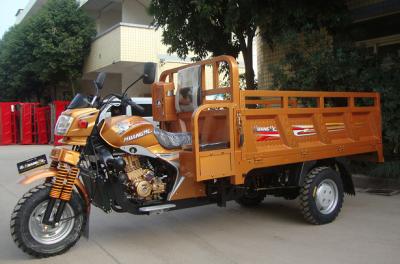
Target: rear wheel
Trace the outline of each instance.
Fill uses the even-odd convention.
[[[264,191],[256,191],[252,189],[248,189],[238,198],[236,200],[237,203],[243,206],[248,207],[259,205],[264,199],[266,195],[266,192]]]
[[[41,224],[49,199],[50,184],[36,186],[29,191],[18,201],[11,218],[10,229],[11,227],[11,234],[16,245],[28,254],[38,258],[54,256],[63,253],[73,246],[80,238],[86,222],[86,215],[84,214],[81,197],[74,192],[71,200],[67,203],[64,210],[59,223],[54,226]],[[54,217],[56,209],[54,209],[50,218]],[[57,209],[58,202],[53,206]]]
[[[311,170],[306,177],[304,181],[303,186],[300,191],[300,204],[303,215],[306,221],[316,225],[330,223],[338,216],[342,206],[344,193],[342,181],[339,174],[336,171],[329,167],[318,167]]]
[[[282,195],[283,198],[287,200],[295,200],[299,195],[299,191],[297,190],[291,190],[289,191],[288,191]]]

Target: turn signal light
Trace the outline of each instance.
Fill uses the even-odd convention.
[[[87,128],[88,126],[88,121],[84,120],[79,120],[78,123],[78,127],[81,128]]]

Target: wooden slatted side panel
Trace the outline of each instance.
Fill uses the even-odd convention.
[[[241,148],[241,161],[240,172],[244,173],[256,167],[265,167],[319,159],[374,152],[378,154],[378,160],[383,161],[382,150],[381,121],[379,93],[346,93],[324,92],[294,92],[272,91],[240,91],[239,113],[242,117],[242,123],[244,134],[244,142]],[[365,105],[358,103],[359,99],[373,102]]]

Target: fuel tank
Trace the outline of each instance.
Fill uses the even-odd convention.
[[[159,144],[153,132],[155,127],[148,121],[141,117],[135,116],[128,116],[124,115],[122,116],[110,117],[105,119],[100,131],[100,136],[110,145],[117,148],[127,145],[139,145],[146,148]]]

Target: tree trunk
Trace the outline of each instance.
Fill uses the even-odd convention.
[[[253,52],[252,47],[254,35],[249,35],[247,38],[247,44],[243,36],[238,38],[239,40],[241,51],[242,52],[245,66],[245,73],[246,89],[249,90],[254,90],[257,88],[255,84],[255,75],[253,67]]]
[[[41,96],[42,94],[39,88],[37,88],[36,91],[37,102],[41,103]]]
[[[255,75],[254,71],[253,66],[252,50],[251,49],[244,52],[243,53],[245,68],[245,75],[246,85],[246,89],[250,90],[254,90],[256,89],[255,80]]]
[[[51,97],[52,101],[58,100],[57,99],[57,89],[55,85],[53,84],[52,83],[53,89],[53,95],[51,96],[52,98]]]
[[[71,76],[70,78],[70,85],[72,94],[72,98],[74,97],[76,93],[75,82]]]

